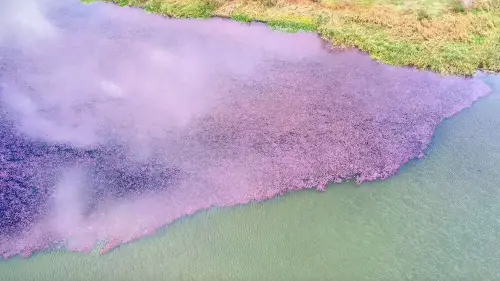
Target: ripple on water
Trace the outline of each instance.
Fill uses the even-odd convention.
[[[308,188],[324,189],[328,183],[352,179],[360,182],[386,178],[394,174],[407,161],[422,156],[440,122],[472,104],[477,99],[488,94],[489,88],[478,78],[443,77],[432,73],[383,65],[356,50],[329,51],[317,36],[310,34],[279,34],[260,24],[247,25],[219,19],[207,20],[170,20],[146,14],[138,10],[102,4],[84,5],[70,2],[42,11],[31,8],[49,29],[32,29],[31,25],[18,27],[18,32],[5,34],[6,40],[0,40],[0,54],[9,54],[10,59],[4,63],[0,73],[2,121],[7,125],[2,128],[0,210],[4,217],[0,233],[0,253],[7,256],[43,248],[57,242],[67,244],[70,249],[81,251],[90,249],[99,241],[107,241],[104,251],[146,235],[182,216],[213,206],[230,206],[268,198],[293,190]],[[30,40],[23,40],[34,32],[38,35]]]

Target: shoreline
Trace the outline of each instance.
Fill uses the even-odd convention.
[[[215,18],[229,19],[248,24],[254,22],[263,23],[275,30],[294,33],[300,31],[313,32],[335,48],[354,48],[367,53],[374,60],[393,66],[403,66],[435,72],[444,75],[472,76],[478,71],[493,73],[500,73],[500,8],[494,7],[489,10],[482,8],[472,8],[468,10],[455,7],[446,0],[433,0],[434,6],[413,7],[397,6],[384,0],[378,0],[369,5],[346,2],[342,4],[331,2],[317,2],[303,1],[285,2],[269,0],[247,1],[204,0],[79,0],[84,3],[105,2],[125,7],[132,7],[142,9],[149,13],[172,18],[200,19]]]
[[[19,65],[12,70],[24,74],[18,83],[6,80],[8,86],[31,85],[45,95],[39,95],[62,105],[67,98],[82,104],[98,95],[110,95],[109,84],[131,92],[121,96],[120,107],[108,98],[100,107],[74,112],[83,123],[92,125],[88,130],[74,132],[65,141],[75,147],[104,128],[119,128],[115,137],[123,141],[103,148],[102,157],[91,157],[79,150],[72,154],[55,154],[47,159],[38,157],[51,151],[68,152],[64,150],[40,147],[37,153],[20,149],[16,159],[24,159],[4,174],[20,182],[4,201],[11,215],[4,226],[5,234],[15,226],[28,231],[25,236],[0,236],[0,254],[7,256],[19,253],[30,254],[29,249],[42,250],[53,242],[66,241],[69,249],[87,251],[98,242],[106,251],[151,234],[180,218],[211,207],[226,207],[264,200],[295,190],[324,187],[328,183],[350,178],[366,181],[386,178],[398,172],[401,166],[425,152],[439,123],[474,103],[480,97],[491,93],[491,88],[479,81],[420,72],[411,68],[396,69],[374,61],[362,52],[340,52],[335,56],[325,50],[318,37],[311,33],[291,35],[273,32],[263,25],[250,28],[234,22],[171,21],[147,16],[137,9],[122,10],[114,15],[103,8],[101,21],[83,21],[86,30],[74,33],[71,25],[61,33],[65,43],[60,49],[40,44],[43,55],[29,53],[18,56]],[[213,108],[207,108],[207,116],[194,123],[188,132],[171,136],[155,133],[180,123],[165,122],[174,108],[194,114],[205,110],[163,98],[181,76],[192,75],[192,70],[214,69],[228,79],[213,82],[213,72],[201,73],[196,77],[205,94],[220,98]],[[54,69],[70,74],[64,84],[44,85],[35,83],[30,75],[32,69]],[[35,115],[23,115],[18,122],[35,119],[51,123],[74,113],[68,105],[68,112],[57,111],[45,118]],[[66,131],[67,122],[48,129],[44,139],[49,145],[61,141],[52,137]],[[165,171],[173,167],[186,172],[176,181],[164,183]],[[189,96],[191,102],[200,95],[199,88],[181,87],[173,92]],[[39,194],[55,195],[50,197],[35,197],[22,184],[31,179]],[[101,68],[82,65],[83,60],[113,62]],[[166,155],[158,162],[149,156],[149,146]],[[108,44],[86,46],[86,42],[98,42],[104,35],[110,36]],[[179,69],[175,63],[187,58],[193,68]],[[139,113],[123,126],[117,126],[116,120],[124,120],[132,112]],[[17,138],[11,139],[6,133],[2,143],[24,144]],[[88,146],[92,147],[108,137],[99,134]],[[180,39],[168,49],[163,43],[171,41],[173,34]],[[98,78],[109,75],[108,79],[92,85],[95,72]],[[46,175],[59,171],[54,179],[46,182]],[[26,128],[25,134],[32,137],[37,131]],[[239,77],[252,77],[251,84],[244,82]],[[144,164],[163,164],[143,170]],[[143,147],[139,146],[155,139],[162,140]],[[76,74],[88,79],[83,86]],[[110,121],[104,124],[93,123],[94,119]],[[141,133],[148,138],[138,141],[136,136]],[[40,202],[47,202],[46,208],[40,209]],[[107,21],[113,22],[114,26],[101,25]],[[97,7],[117,10],[115,6]],[[54,60],[61,57],[75,60]],[[191,50],[186,45],[201,48]],[[233,65],[238,60],[246,64]],[[27,204],[12,204],[21,200]],[[221,59],[226,64],[216,65]],[[24,62],[37,61],[35,65]]]

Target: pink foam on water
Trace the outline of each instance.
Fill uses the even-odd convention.
[[[147,15],[140,11],[99,4],[84,6],[75,4],[68,10],[81,12],[80,17],[72,15],[60,16],[57,38],[42,39],[35,49],[23,46],[23,52],[5,65],[0,81],[3,85],[2,100],[18,130],[24,137],[50,143],[63,143],[78,149],[105,147],[119,143],[123,149],[121,158],[110,156],[111,165],[128,172],[136,169],[138,164],[154,160],[165,166],[179,168],[183,175],[176,183],[160,189],[146,189],[129,196],[103,200],[88,213],[82,213],[88,188],[83,171],[96,163],[84,157],[70,161],[65,156],[64,164],[51,170],[44,166],[44,157],[25,169],[33,178],[42,178],[50,172],[58,175],[57,184],[48,187],[51,197],[42,217],[14,235],[0,234],[0,254],[6,257],[21,253],[27,255],[60,242],[73,251],[89,251],[100,241],[107,241],[102,251],[106,252],[120,245],[148,235],[179,218],[213,206],[224,207],[267,199],[294,190],[309,188],[323,189],[330,183],[353,179],[359,183],[386,178],[395,174],[402,165],[412,159],[422,157],[431,140],[436,126],[443,120],[472,105],[475,100],[489,93],[489,88],[478,78],[443,77],[432,73],[386,66],[355,50],[329,51],[320,39],[311,34],[280,34],[260,25],[247,25],[221,20],[198,21],[170,20]],[[2,162],[0,177],[8,171],[6,162]]]

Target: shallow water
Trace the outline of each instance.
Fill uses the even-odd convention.
[[[332,186],[324,194],[310,190],[297,192],[261,203],[227,209],[212,209],[177,221],[157,236],[123,246],[107,255],[79,255],[62,251],[39,254],[25,261],[17,258],[0,263],[0,280],[136,280],[149,277],[151,280],[207,280],[244,279],[244,280],[334,279],[335,280],[495,280],[500,276],[496,240],[499,231],[499,172],[495,168],[500,164],[498,93],[479,101],[470,108],[440,125],[426,158],[407,164],[398,175],[383,182],[364,184],[358,188],[351,183]],[[207,82],[214,77],[231,76],[232,79],[257,78],[257,87],[235,88],[239,93],[234,111],[224,109],[216,114],[223,124],[207,124],[235,129],[227,135],[212,131],[193,130],[212,141],[206,151],[194,150],[201,158],[188,158],[201,161],[205,153],[238,163],[228,151],[234,153],[232,146],[219,149],[217,139],[237,132],[238,124],[254,124],[239,113],[238,106],[255,115],[256,120],[268,120],[265,112],[281,113],[278,105],[293,112],[307,112],[324,98],[333,98],[322,93],[326,87],[329,93],[341,93],[344,103],[332,108],[345,110],[351,117],[339,123],[347,124],[365,113],[368,119],[355,123],[357,129],[369,132],[378,126],[384,140],[375,149],[385,148],[384,141],[394,141],[397,146],[410,139],[408,147],[386,146],[388,164],[416,156],[426,144],[429,134],[441,116],[448,116],[471,103],[477,97],[468,92],[469,83],[456,78],[438,78],[437,75],[381,66],[356,52],[329,55],[312,35],[281,35],[270,32],[262,26],[243,30],[241,25],[213,20],[204,25],[191,21],[168,22],[156,16],[148,20],[149,28],[138,30],[131,26],[124,28],[128,20],[138,25],[144,15],[136,11],[122,10],[124,14],[114,13],[115,6],[91,6],[80,14],[72,8],[66,16],[56,18],[59,25],[76,31],[68,42],[83,56],[89,57],[89,65],[65,55],[67,46],[55,44],[45,52],[31,54],[34,62],[42,60],[59,76],[48,84],[26,79],[44,93],[40,107],[49,106],[41,115],[29,116],[31,107],[21,107],[21,112],[26,114],[21,132],[44,142],[68,143],[75,149],[99,142],[101,131],[94,133],[94,125],[105,120],[111,123],[103,127],[117,128],[113,139],[124,139],[140,162],[151,160],[143,139],[135,137],[151,134],[151,140],[172,140],[159,126],[182,127],[213,109],[204,105],[220,102],[218,95],[199,96],[196,85],[204,85],[204,93],[212,93],[221,84]],[[159,172],[162,162],[144,166],[112,153],[118,151],[127,155],[130,151],[108,150],[94,168],[98,177],[94,185],[107,187],[103,190],[96,190],[94,196],[103,192],[112,199],[103,220],[91,220],[80,213],[86,197],[79,196],[81,190],[68,188],[82,181],[78,171],[63,173],[56,187],[55,217],[49,214],[49,220],[40,222],[42,236],[59,231],[60,237],[91,238],[83,242],[92,244],[95,237],[88,227],[93,227],[100,236],[102,233],[132,239],[144,221],[145,226],[154,228],[185,213],[206,207],[206,204],[233,205],[254,198],[267,198],[280,190],[268,189],[247,195],[245,189],[258,184],[248,182],[251,165],[260,163],[241,162],[248,166],[239,169],[222,165],[215,175],[226,181],[204,186],[204,182],[175,189],[175,181],[167,184]],[[140,89],[139,99],[121,100],[120,106],[96,108],[97,117],[74,112],[66,105],[85,104],[88,97],[103,91],[115,100]],[[305,115],[291,132],[306,128],[312,132],[322,131],[315,118],[327,118],[335,115]],[[20,171],[37,171],[37,176],[47,176],[52,166],[62,165],[51,158],[43,166],[35,161]],[[139,198],[150,193],[171,201],[144,201],[142,205],[121,201],[132,193]],[[13,77],[22,81],[33,65],[8,60],[7,67],[19,67],[21,75],[3,77],[10,84]],[[168,87],[181,84],[175,102],[160,99],[154,93],[171,90]],[[194,163],[182,163],[181,170],[205,171]],[[135,113],[121,127],[114,125],[135,107]],[[209,56],[195,57],[201,52],[188,48],[202,44]],[[280,125],[251,127],[257,132],[267,127],[282,134]],[[177,38],[156,36],[159,28],[169,35],[183,31]],[[57,122],[36,123],[55,112]],[[193,75],[199,83],[182,82],[183,75]],[[58,157],[73,164],[74,153],[63,149],[70,157]],[[388,107],[384,99],[400,98],[400,102]],[[266,143],[250,143],[252,148],[269,149]],[[116,168],[127,176],[113,182]],[[90,82],[105,77],[101,90]],[[369,94],[372,103],[363,107],[363,98],[358,97]],[[104,30],[103,39],[85,30]],[[156,66],[162,75],[142,73]],[[18,249],[25,249],[23,238],[12,244]],[[379,158],[360,158],[375,166]],[[75,152],[87,166],[93,161]],[[291,64],[268,64],[278,58]],[[489,83],[496,83],[498,92],[499,78],[488,77]],[[284,149],[292,135],[278,143]],[[55,14],[66,15],[64,4]],[[143,57],[150,54],[154,63],[143,61]],[[285,159],[295,161],[294,154],[284,154]],[[81,43],[99,42],[82,49]],[[373,88],[365,92],[360,81]],[[192,154],[177,154],[181,161]],[[261,177],[261,184],[276,177]],[[421,116],[411,116],[412,106]],[[36,245],[38,237],[25,240]],[[215,74],[206,66],[217,65]],[[165,157],[171,163],[179,160],[174,157]],[[89,14],[97,15],[95,20],[88,21]],[[69,72],[83,75],[81,81]],[[277,75],[278,79],[266,77],[266,73]],[[137,180],[152,186],[137,186]],[[186,52],[178,51],[185,41]],[[92,64],[92,59],[97,57],[100,65]],[[91,213],[96,206],[84,206]],[[167,194],[158,185],[167,185]],[[204,98],[197,104],[190,103],[198,98]],[[134,174],[134,169],[142,169],[143,173]],[[218,165],[217,161],[208,161],[208,165]],[[293,178],[300,174],[282,174]],[[405,139],[394,139],[404,133]],[[202,146],[187,146],[188,148],[206,148]],[[312,148],[303,146],[307,154]],[[183,67],[170,68],[173,63]],[[392,120],[397,126],[387,126]],[[20,39],[19,44],[30,44]],[[134,57],[134,51],[143,55]],[[170,49],[174,56],[163,50]]]
[[[500,231],[500,141],[500,111],[500,78],[493,78],[497,80],[496,93],[479,101],[473,106],[439,125],[428,155],[423,159],[407,164],[398,175],[386,181],[364,184],[359,187],[349,183],[332,186],[323,193],[310,190],[296,192],[264,202],[224,209],[212,209],[178,221],[156,236],[123,246],[106,255],[69,253],[63,251],[37,254],[28,260],[16,258],[0,263],[0,280],[331,280],[498,280],[500,276],[500,246],[498,238]]]

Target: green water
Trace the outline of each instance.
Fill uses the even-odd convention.
[[[0,263],[0,280],[152,280],[426,280],[500,280],[500,79],[496,78],[496,93],[479,101],[473,107],[442,123],[425,158],[405,165],[400,174],[386,181],[366,184],[357,187],[350,183],[332,186],[324,194],[310,190],[292,193],[266,202],[226,209],[214,209],[180,220],[157,235],[122,247],[106,255],[69,253],[62,251],[38,254],[27,260],[16,258]]]

